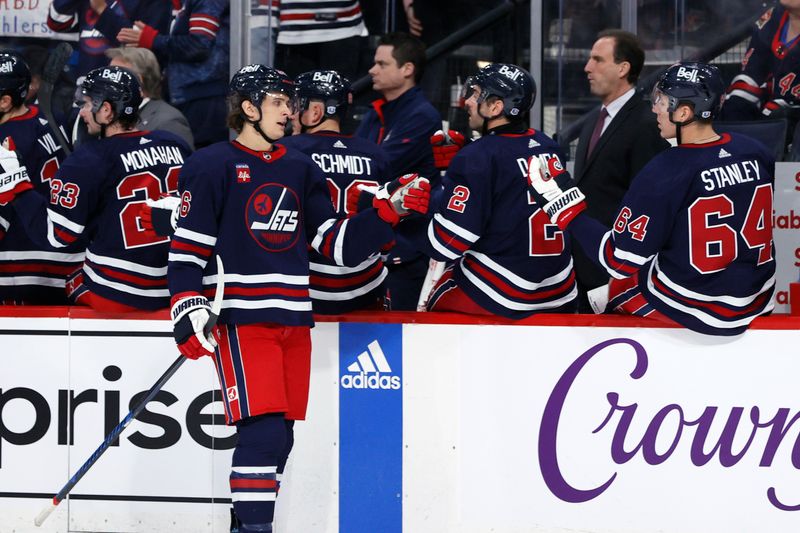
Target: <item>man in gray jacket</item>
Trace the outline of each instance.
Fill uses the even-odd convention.
[[[171,132],[179,136],[194,150],[193,136],[188,122],[184,115],[177,109],[161,99],[161,71],[157,60],[153,52],[145,48],[125,47],[123,48],[113,48],[106,51],[106,55],[111,59],[111,65],[127,68],[134,72],[140,79],[143,96],[143,102],[140,108],[140,129],[147,130],[162,130]]]

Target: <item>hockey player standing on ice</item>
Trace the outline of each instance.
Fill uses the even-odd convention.
[[[350,98],[350,82],[335,71],[317,70],[301,74],[295,79],[301,134],[281,139],[280,144],[300,151],[311,157],[325,175],[335,211],[340,215],[348,215],[346,198],[360,185],[377,186],[389,181],[387,164],[381,149],[373,142],[341,133],[340,126],[346,115]],[[316,252],[310,251],[310,292],[314,313],[338,314],[360,309],[381,309],[383,305],[383,282],[387,272],[379,255],[370,256],[361,264],[355,267],[340,266]]]
[[[340,265],[357,266],[394,238],[392,226],[409,212],[401,206],[409,199],[426,200],[429,188],[397,181],[376,197],[373,207],[347,219],[336,216],[327,185],[319,168],[307,155],[275,143],[284,135],[284,126],[295,111],[294,82],[281,71],[260,65],[248,65],[239,70],[230,81],[229,125],[240,134],[234,141],[215,144],[194,153],[181,172],[179,186],[181,198],[180,215],[171,246],[168,276],[176,341],[182,354],[190,358],[214,354],[228,423],[236,425],[239,438],[234,452],[230,482],[233,503],[243,533],[270,532],[280,478],[293,443],[293,422],[306,416],[310,370],[312,306],[309,294],[309,247]],[[204,332],[216,280],[216,254],[224,261],[226,286],[217,340]]]
[[[50,181],[50,190],[44,195],[34,191],[19,193],[12,204],[29,236],[41,245],[60,251],[81,239],[87,240],[85,263],[71,277],[67,285],[68,296],[75,302],[101,311],[122,312],[166,308],[169,302],[166,274],[169,239],[141,227],[141,213],[147,199],[158,199],[160,195],[177,190],[178,174],[190,151],[182,139],[166,131],[137,131],[138,113],[142,98],[137,77],[129,70],[114,65],[89,71],[81,87],[84,103],[79,115],[92,135],[100,135],[98,139],[83,144],[65,160],[55,176]]]
[[[428,302],[428,310],[491,314],[517,319],[539,312],[575,312],[577,292],[568,238],[548,218],[529,194],[525,182],[528,161],[531,156],[548,156],[554,166],[560,166],[564,160],[557,143],[542,133],[527,128],[527,115],[536,97],[535,81],[530,74],[518,66],[507,64],[492,64],[482,69],[464,84],[464,96],[470,127],[484,134],[480,139],[464,147],[452,160],[443,181],[443,193],[427,232],[429,252],[434,259],[451,262],[432,292]]]
[[[655,85],[652,106],[663,138],[677,138],[678,145],[659,154],[640,171],[624,198],[614,225],[610,230],[581,212],[585,209],[584,199],[567,172],[545,166],[548,161],[532,160],[530,168],[531,191],[554,223],[567,230],[610,275],[608,308],[617,312],[653,318],[711,335],[735,335],[743,332],[754,318],[772,311],[775,273],[772,221],[774,161],[769,151],[755,140],[734,134],[717,134],[711,125],[720,108],[725,88],[716,66],[685,61],[669,68]]]
[[[8,202],[12,195],[6,194],[5,201],[0,194],[0,304],[66,305],[64,286],[67,275],[79,267],[83,259],[83,247],[75,247],[66,250],[52,251],[36,244],[28,236]],[[11,150],[16,150],[21,160],[19,164],[27,168],[30,185],[18,184],[24,188],[32,186],[41,194],[49,194],[50,188],[49,180],[54,177],[60,163],[66,155],[63,149],[57,142],[38,106],[24,104],[31,80],[31,74],[27,64],[19,55],[9,52],[0,52],[0,141],[7,139],[6,144]],[[14,154],[6,154],[7,158],[2,162],[4,174],[8,172],[7,164],[15,165],[16,158]]]

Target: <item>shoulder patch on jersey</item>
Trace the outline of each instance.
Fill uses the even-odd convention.
[[[337,140],[334,144],[333,147],[335,148],[339,148],[346,149],[347,147],[341,140]]]
[[[140,140],[139,144],[142,145],[147,144],[151,142],[151,140],[146,138],[147,137],[142,137]]]
[[[756,24],[758,28],[758,29],[762,29],[764,26],[770,19],[772,15],[774,8],[774,7],[769,8],[764,14],[763,13],[757,22],[756,20]]]
[[[528,144],[528,148],[533,148],[541,146],[539,145],[541,144],[536,141],[537,140],[531,139]]]
[[[720,158],[724,158],[729,157],[732,155],[723,148],[721,148],[718,156]]]
[[[242,163],[235,164],[236,172],[237,183],[249,183],[251,180],[250,168],[249,165]]]

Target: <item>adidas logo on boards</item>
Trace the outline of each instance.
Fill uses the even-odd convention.
[[[718,156],[720,158],[730,157],[732,155],[728,152],[723,148],[721,148]]]
[[[334,143],[333,147],[336,148],[347,148],[347,147],[341,140],[338,140]]]
[[[348,389],[374,389],[397,390],[401,388],[400,377],[391,375],[392,370],[377,340],[375,340],[368,344],[367,350],[358,355],[356,361],[347,367],[348,374],[341,375],[341,387]]]
[[[532,139],[529,141],[528,148],[540,147],[540,143],[539,143],[533,139]]]

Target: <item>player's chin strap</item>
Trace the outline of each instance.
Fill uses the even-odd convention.
[[[480,105],[476,109],[478,114],[483,120],[481,131],[481,136],[487,135],[489,130],[488,125],[489,121],[499,118],[504,115],[502,112],[492,117],[488,117],[482,114],[480,110]]]
[[[676,125],[676,140],[678,145],[680,145],[682,141],[681,138],[681,127],[688,125],[697,120],[694,115],[688,120],[681,122],[676,121],[673,117],[674,111],[671,111],[669,115],[670,122]]]
[[[244,120],[252,125],[258,134],[266,141],[271,144],[275,143],[280,139],[273,139],[267,136],[264,132],[260,126],[260,122],[262,118],[262,113],[259,107],[259,115],[257,120],[249,120],[246,115],[242,113]]]

